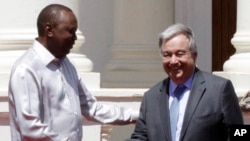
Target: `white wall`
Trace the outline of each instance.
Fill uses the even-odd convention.
[[[196,39],[198,51],[198,57],[197,64],[199,68],[206,71],[211,72],[212,68],[212,36],[212,0],[185,0],[187,1],[179,0],[175,0],[175,20],[176,22],[180,22],[188,25],[193,29]]]

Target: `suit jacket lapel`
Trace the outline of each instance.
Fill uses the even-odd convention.
[[[158,98],[159,102],[160,111],[160,115],[163,127],[164,132],[167,139],[167,140],[171,140],[170,126],[169,107],[169,101],[168,103],[169,96],[169,92],[168,88],[169,84],[169,78],[165,80],[164,80],[162,84],[163,84],[160,90],[160,94]]]
[[[180,137],[180,139],[181,141],[184,136],[194,113],[204,93],[206,88],[205,85],[205,81],[202,75],[202,72],[198,70],[195,71],[195,72],[193,81],[192,86],[189,97],[187,105],[189,105],[188,106],[185,111],[185,115],[183,121],[182,129]]]

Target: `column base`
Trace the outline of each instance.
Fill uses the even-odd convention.
[[[101,74],[101,81],[102,79],[101,87],[106,88],[149,88],[151,87],[160,81],[166,78],[167,77],[164,71],[160,72],[150,71],[146,72],[140,71],[110,71],[108,72],[104,72],[102,76]]]
[[[219,72],[219,71],[216,72],[216,71],[212,73],[214,74],[231,80],[234,86],[236,93],[239,98],[243,97],[249,90],[250,92],[250,80],[249,82],[250,78],[250,73],[245,73],[229,72],[221,72],[223,71]]]
[[[100,73],[94,72],[81,72],[83,73],[79,73],[79,75],[82,79],[82,80],[86,86],[88,90],[89,89],[100,89]]]

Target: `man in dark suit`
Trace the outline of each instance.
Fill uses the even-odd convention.
[[[197,49],[192,30],[187,26],[180,24],[174,24],[161,33],[159,40],[159,45],[163,63],[163,67],[168,76],[168,77],[151,88],[144,95],[141,105],[139,119],[137,120],[134,132],[128,141],[225,141],[229,139],[229,126],[233,124],[243,124],[243,120],[237,97],[233,86],[230,80],[199,70],[196,65]],[[179,85],[185,86],[178,99],[178,109],[171,110],[171,105],[177,98],[175,92]],[[172,117],[177,110],[177,117]]]

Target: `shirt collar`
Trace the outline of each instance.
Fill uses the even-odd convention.
[[[54,61],[55,60],[59,60],[53,56],[54,55],[50,53],[41,43],[36,40],[35,40],[33,44],[33,47],[35,51],[36,51],[38,55],[41,59],[44,64],[47,65]]]
[[[193,73],[186,82],[185,81],[183,85],[185,85],[187,89],[191,90],[189,89],[191,89],[193,79],[194,73]],[[172,94],[178,85],[175,83],[170,79],[170,82],[169,89]]]

